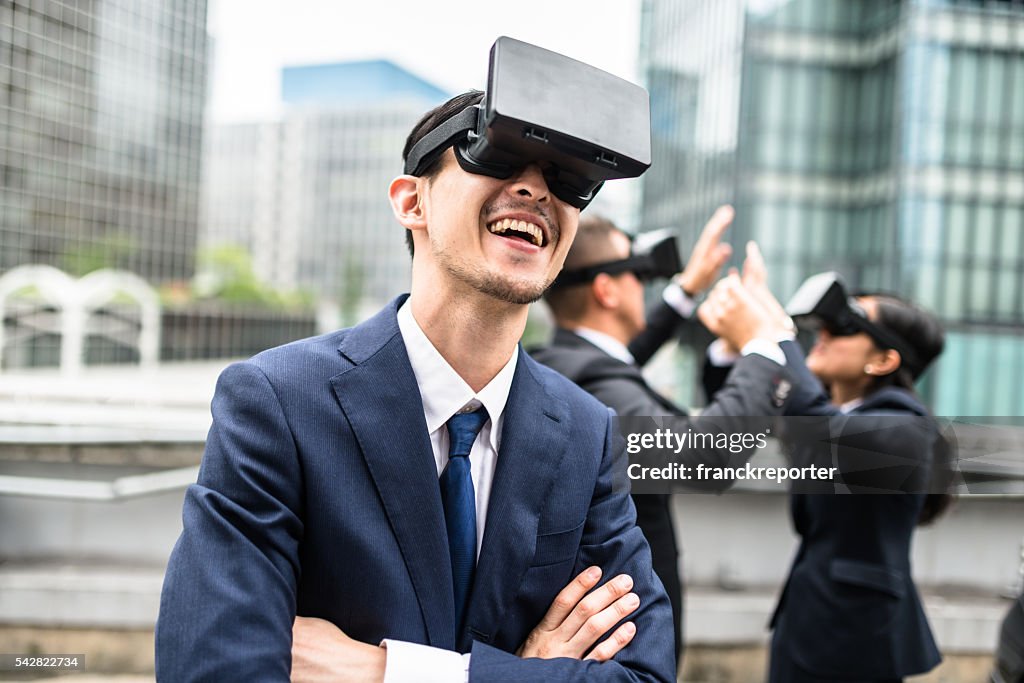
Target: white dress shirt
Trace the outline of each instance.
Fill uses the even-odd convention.
[[[839,411],[843,414],[848,414],[858,407],[863,404],[864,401],[862,397],[858,397],[839,405]]]
[[[416,321],[408,301],[397,312],[398,324],[422,399],[426,424],[439,478],[448,462],[449,438],[445,423],[455,414],[473,410],[482,405],[490,416],[474,442],[470,456],[471,474],[476,500],[477,556],[481,548],[489,500],[500,442],[503,414],[517,364],[518,346],[499,373],[479,392],[474,392],[435,348]],[[423,645],[387,639],[381,644],[388,649],[384,683],[460,683],[468,680],[469,655]]]
[[[697,305],[695,300],[684,291],[681,286],[674,282],[670,282],[665,288],[662,293],[663,300],[679,314],[682,318],[687,319],[691,317]]]
[[[712,365],[719,367],[728,367],[734,364],[739,356],[747,356],[753,353],[763,356],[782,366],[786,365],[785,353],[779,345],[784,341],[791,341],[794,337],[790,335],[781,336],[774,342],[759,337],[748,341],[739,354],[727,350],[726,342],[720,338],[714,340],[707,349],[707,355]]]
[[[597,347],[608,355],[627,364],[634,364],[635,360],[627,347],[618,340],[611,336],[603,332],[586,327],[581,327],[574,328],[573,332],[590,343]]]
[[[616,339],[605,333],[586,327],[578,327],[572,331],[596,346],[607,354],[627,364],[635,364],[635,359],[626,346]],[[692,315],[697,303],[685,293],[681,286],[673,282],[665,287],[662,294],[663,300],[683,318],[687,319]]]

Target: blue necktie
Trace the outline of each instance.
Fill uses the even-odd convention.
[[[460,630],[475,568],[477,535],[476,526],[475,499],[469,457],[476,436],[488,418],[486,410],[482,407],[473,412],[456,414],[446,423],[450,440],[449,461],[440,478],[440,491],[445,514],[452,571],[456,627]]]

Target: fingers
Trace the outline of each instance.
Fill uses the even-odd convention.
[[[746,252],[746,258],[761,272],[766,272],[765,263],[762,252],[761,252],[758,244],[754,240],[750,240],[745,244]]]
[[[616,600],[610,605],[587,619],[570,641],[570,644],[582,654],[588,650],[611,630],[615,624],[628,617],[636,611],[640,605],[640,599],[635,593],[629,592]]]
[[[551,631],[560,627],[567,618],[591,589],[595,586],[600,579],[602,572],[601,567],[591,566],[576,577],[557,595],[548,611],[538,625],[539,629]]]
[[[696,295],[708,288],[714,281],[722,267],[732,254],[731,245],[721,243],[722,236],[733,220],[734,212],[731,206],[725,205],[718,208],[703,228],[694,247],[684,270],[679,276],[679,283],[688,294]]]
[[[769,316],[745,287],[736,271],[732,269],[728,275],[716,284],[698,311],[699,318],[712,333],[724,339],[726,343],[734,348],[741,349],[751,339],[756,336],[761,336]]]
[[[723,265],[728,261],[732,254],[732,245],[725,243],[717,244],[714,254],[713,263],[716,265],[714,269],[716,273],[720,270]]]
[[[699,319],[712,334],[721,335],[727,312],[728,302],[727,304],[728,295],[723,284],[724,278],[711,290],[705,300],[696,311]]]
[[[633,579],[628,575],[622,574],[607,582],[581,600],[564,621],[559,630],[570,641],[594,618],[598,618],[585,629],[584,640],[590,634],[590,639],[579,651],[581,655],[616,622],[636,608],[628,609],[629,600],[620,605],[616,605],[617,601],[627,595],[633,586]],[[606,609],[619,610],[629,610],[609,622],[605,623],[609,615],[600,616]],[[594,629],[604,623],[604,628],[595,634]],[[576,642],[583,645],[582,640]]]
[[[750,240],[746,245],[746,257],[743,266],[743,277],[744,283],[748,286],[766,286],[767,282],[767,274],[766,267],[763,256],[756,242]]]
[[[619,627],[610,637],[601,643],[590,652],[585,658],[595,660],[601,662],[609,660],[622,649],[632,640],[636,633],[636,628],[633,622],[626,622]]]
[[[735,314],[745,303],[744,296],[745,292],[739,279],[735,272],[731,272],[717,284],[712,293],[711,298],[715,315],[720,318]]]
[[[564,657],[581,658],[600,639],[605,637],[615,624],[626,618],[640,606],[639,596],[630,592],[634,582],[629,575],[620,575],[588,594],[602,574],[596,566],[583,572],[561,591],[538,626],[532,630],[515,654],[521,657]],[[595,657],[610,657],[627,644],[633,635],[620,627],[612,636],[612,643],[599,651]]]
[[[784,308],[778,301],[766,286],[760,286],[753,289],[751,293],[757,302],[768,312],[772,319],[774,324],[778,327],[780,332],[784,332],[795,333],[796,328],[792,320],[786,312]]]
[[[709,248],[720,241],[725,231],[731,224],[734,218],[735,213],[733,208],[729,205],[723,205],[719,207],[708,221],[702,231],[694,250],[696,251],[698,246]]]
[[[708,330],[721,338],[729,345],[739,349],[743,348],[744,341],[754,338],[777,339],[781,333],[792,334],[795,330],[792,321],[767,287],[766,280],[767,275],[763,257],[756,243],[752,241],[747,244],[742,276],[734,268],[730,268],[728,275],[714,286],[705,301],[697,311],[698,317]]]
[[[725,302],[732,301],[742,296],[744,289],[736,268],[732,268],[727,275],[716,284],[711,293],[711,296],[721,302]]]
[[[720,335],[719,327],[718,323],[719,317],[712,304],[705,300],[697,310],[697,317],[706,328],[714,335]]]
[[[765,309],[772,317],[774,323],[784,329],[789,330],[793,328],[793,324],[781,305],[768,288],[767,283],[767,271],[763,256],[756,242],[751,241],[746,244],[746,257],[743,267],[743,283],[755,301]]]

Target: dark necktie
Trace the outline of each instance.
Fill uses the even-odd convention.
[[[483,407],[473,412],[456,414],[446,423],[450,440],[449,461],[440,478],[440,488],[446,521],[453,581],[456,628],[460,630],[475,568],[477,533],[476,529],[475,496],[470,467],[469,456],[476,437],[489,415]]]

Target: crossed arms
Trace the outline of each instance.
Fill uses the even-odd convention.
[[[213,405],[214,421],[197,484],[188,489],[184,507],[184,529],[169,562],[156,634],[158,679],[172,681],[291,680],[292,638],[303,579],[302,545],[309,537],[308,520],[315,502],[304,495],[311,476],[293,431],[294,421],[264,369],[252,361],[231,366],[221,377]],[[603,452],[575,559],[563,580],[540,580],[544,572],[531,572],[536,585],[521,586],[518,594],[510,595],[503,626],[518,636],[516,644],[474,642],[471,656],[470,680],[599,680],[664,681],[673,680],[671,612],[661,586],[651,570],[649,550],[634,522],[635,514],[627,494],[612,491],[611,422],[609,418]],[[570,578],[595,565],[603,568],[605,576],[630,575],[633,589],[614,582],[581,598],[598,581],[580,578],[563,591]],[[631,618],[636,628],[618,625],[632,601],[630,591],[640,598]],[[528,599],[551,607],[540,620],[521,604]],[[420,619],[417,606],[399,605],[394,610]],[[613,636],[591,651],[591,645],[610,632]],[[338,562],[354,561],[340,548]],[[346,637],[372,639],[363,634],[351,632]],[[411,618],[400,626],[409,633]],[[377,649],[377,642],[357,643]]]

